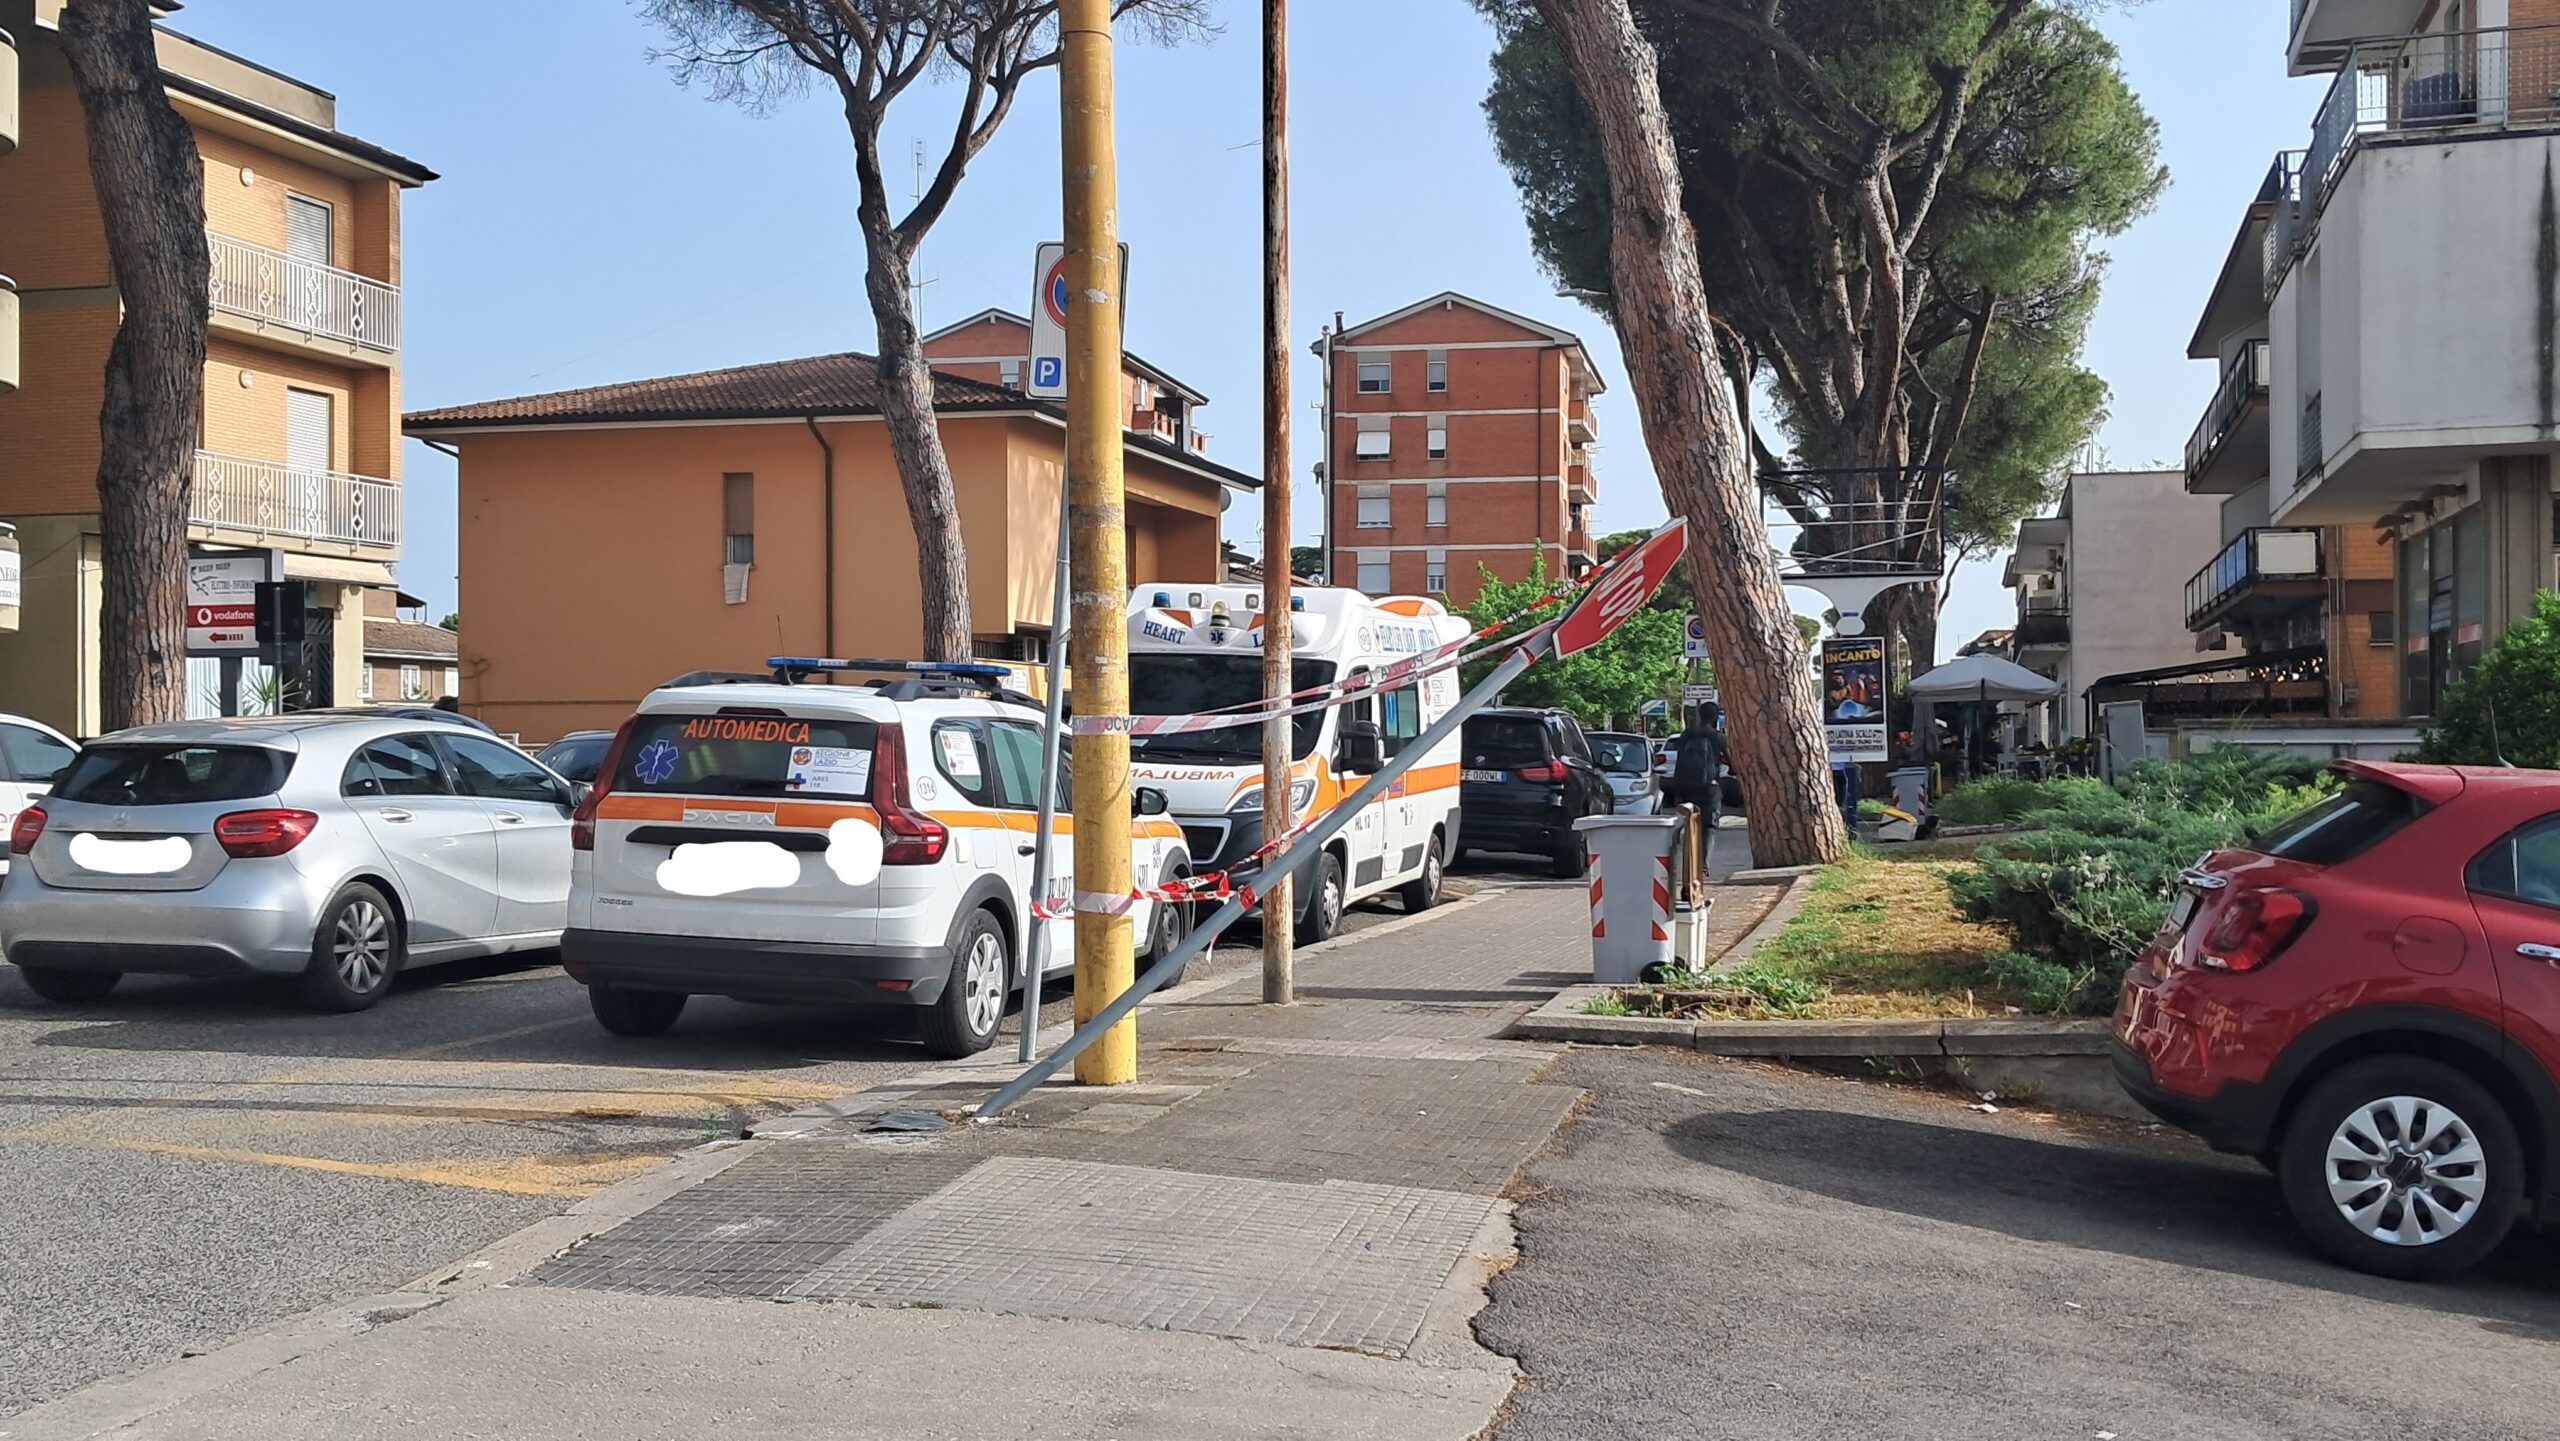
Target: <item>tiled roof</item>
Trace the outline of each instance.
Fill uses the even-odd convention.
[[[368,617],[365,623],[364,649],[366,654],[394,655],[404,657],[454,658],[458,656],[458,635],[441,627],[389,618]]]
[[[777,418],[874,414],[881,408],[875,357],[848,352],[411,412],[403,420],[407,432],[518,425]],[[1001,386],[935,372],[934,407],[941,412],[1008,409],[1032,404],[1022,394]]]

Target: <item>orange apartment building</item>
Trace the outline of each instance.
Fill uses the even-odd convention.
[[[1508,581],[1526,578],[1542,556],[1552,577],[1578,576],[1598,560],[1588,515],[1597,498],[1592,461],[1598,438],[1589,402],[1605,388],[1581,342],[1574,335],[1451,292],[1351,327],[1331,330],[1315,349],[1326,359],[1325,547],[1333,580],[1368,593],[1438,594],[1463,607],[1477,595],[1484,572]]]
[[[910,520],[880,418],[874,358],[837,354],[411,413],[405,429],[458,453],[462,709],[530,742],[619,723],[641,696],[677,674],[698,669],[754,671],[776,653],[908,657],[919,655],[921,607]],[[1027,326],[993,311],[931,336],[937,413],[962,515],[976,646],[981,657],[1026,662],[1046,659],[1065,436],[1062,411],[1003,383],[1028,357]],[[1232,491],[1255,488],[1257,479],[1202,458],[1189,419],[1197,395],[1134,358],[1125,368],[1128,565],[1132,581],[1215,581],[1221,574],[1220,518]]]
[[[190,509],[190,538],[206,547],[281,550],[286,575],[310,582],[312,642],[302,704],[351,703],[362,689],[366,591],[390,585],[399,555],[400,211],[402,192],[436,178],[421,165],[337,130],[331,94],[162,28],[157,47],[169,98],[193,129],[202,158],[212,280],[211,327]],[[1,54],[0,206],[0,364],[0,519],[14,525],[22,556],[19,628],[0,634],[0,704],[83,736],[96,732],[100,557],[96,472],[104,363],[121,315],[87,162],[83,119],[56,39],[61,0],[0,0],[0,27],[15,39]],[[208,682],[216,661],[194,662],[190,682]]]

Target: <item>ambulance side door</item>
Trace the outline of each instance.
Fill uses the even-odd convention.
[[[1429,779],[1409,771],[1395,784],[1383,806],[1386,813],[1386,873],[1393,878],[1409,877],[1421,871],[1435,818],[1430,814],[1428,793],[1418,788]],[[1403,687],[1378,696],[1383,752],[1391,761],[1415,744],[1427,727],[1420,682],[1408,681]]]
[[[1359,812],[1344,833],[1350,873],[1346,879],[1346,899],[1364,898],[1384,881],[1389,862],[1391,800],[1384,800]],[[1342,708],[1342,720],[1379,722],[1379,696],[1366,695]],[[1340,753],[1337,749],[1333,778],[1341,796],[1336,804],[1345,804],[1368,778],[1366,774],[1347,772],[1339,766]],[[1368,667],[1354,667],[1352,676],[1364,674]]]

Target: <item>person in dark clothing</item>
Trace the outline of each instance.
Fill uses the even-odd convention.
[[[1673,769],[1669,791],[1671,804],[1695,804],[1711,826],[1721,810],[1721,786],[1719,778],[1725,751],[1724,739],[1719,728],[1721,708],[1711,702],[1695,708],[1688,727],[1672,741]]]

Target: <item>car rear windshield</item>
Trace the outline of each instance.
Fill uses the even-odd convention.
[[[1590,735],[1588,739],[1597,764],[1605,771],[1616,774],[1644,774],[1651,765],[1650,744],[1643,737],[1603,735]]]
[[[2251,848],[2267,855],[2315,865],[2336,865],[2360,855],[2415,817],[2419,808],[2414,797],[2399,789],[2374,781],[2355,781],[2341,791],[2289,817],[2257,838]]]
[[[878,729],[872,722],[844,717],[809,718],[757,714],[667,715],[642,716],[633,726],[611,781],[611,791],[709,796],[767,797],[809,795],[843,799],[869,798],[871,757]]]
[[[94,745],[84,750],[55,789],[55,795],[70,801],[110,806],[164,806],[237,801],[275,794],[291,770],[293,757],[285,752],[250,745],[153,745]]]
[[[1477,717],[1466,722],[1462,734],[1463,765],[1470,768],[1515,769],[1543,765],[1550,759],[1545,724],[1536,718],[1516,716]]]

